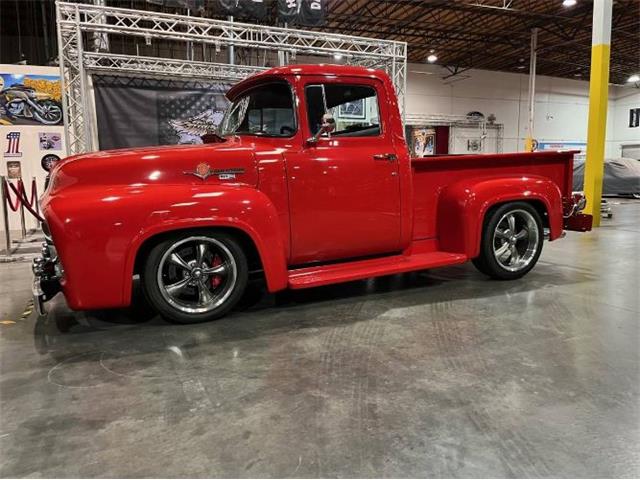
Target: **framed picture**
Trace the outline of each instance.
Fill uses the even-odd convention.
[[[43,132],[39,132],[39,140],[40,150],[62,150],[61,134],[57,133]]]
[[[339,106],[339,118],[360,119],[366,119],[365,102],[365,98],[360,99],[344,103]]]
[[[414,157],[422,157],[436,154],[435,153],[435,141],[436,143],[435,130],[432,128],[414,128],[412,134],[412,152]]]
[[[7,179],[18,179],[22,178],[21,165],[21,161],[6,161],[7,169]]]

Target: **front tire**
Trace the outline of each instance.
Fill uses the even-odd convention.
[[[479,256],[473,260],[474,266],[483,273],[495,279],[510,280],[521,278],[533,268],[538,260],[542,251],[544,235],[542,221],[537,211],[530,204],[523,202],[513,202],[498,207],[489,213],[483,229]]]
[[[33,112],[34,117],[42,124],[47,125],[56,125],[62,122],[63,114],[62,106],[59,103],[52,100],[44,100],[38,102],[38,106],[42,109],[42,113],[34,109]]]
[[[216,232],[184,232],[172,236],[153,247],[148,255],[143,272],[143,288],[149,303],[165,318],[173,322],[185,324],[205,322],[219,318],[229,312],[240,299],[246,287],[248,278],[248,266],[246,256],[238,243],[232,235]]]

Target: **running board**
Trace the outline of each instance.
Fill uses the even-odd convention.
[[[388,257],[356,261],[345,263],[308,267],[289,271],[288,282],[289,288],[294,289],[308,288],[375,277],[440,267],[450,265],[463,263],[469,259],[463,254],[436,251],[432,252],[410,255],[397,255]]]

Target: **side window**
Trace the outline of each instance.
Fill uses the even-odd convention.
[[[274,83],[255,88],[233,103],[223,121],[222,128],[223,134],[251,135],[277,137],[290,137],[296,133],[296,125],[292,94],[290,86],[284,83]]]
[[[369,86],[357,85],[329,84],[308,85],[305,90],[307,104],[309,128],[313,134],[320,129],[322,117],[327,112],[332,114],[336,122],[336,129],[330,136],[351,137],[364,137],[379,136],[381,132],[378,98],[375,89]]]

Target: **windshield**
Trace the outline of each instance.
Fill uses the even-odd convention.
[[[287,83],[270,83],[253,89],[236,99],[229,107],[221,124],[219,132],[223,135],[248,135],[278,137],[290,137],[296,133],[296,125],[291,88]]]

